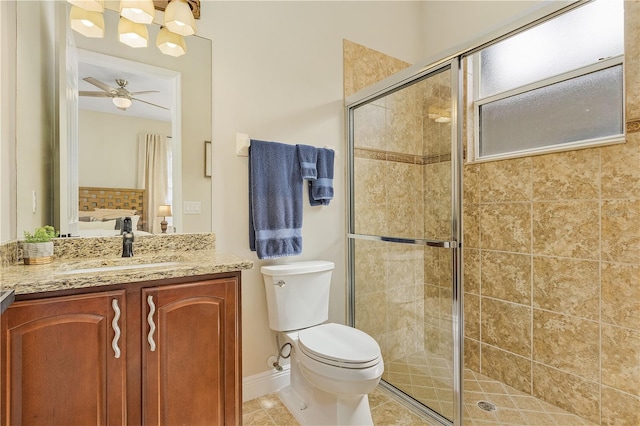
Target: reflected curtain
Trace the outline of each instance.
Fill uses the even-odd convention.
[[[147,200],[147,204],[145,207],[145,216],[143,219],[146,226],[142,229],[152,233],[160,233],[160,219],[156,215],[158,210],[158,206],[162,204],[169,204],[168,195],[168,145],[165,137],[157,134],[140,134],[138,144],[138,188],[146,188]]]

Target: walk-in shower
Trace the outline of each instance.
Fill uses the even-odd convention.
[[[595,1],[572,4],[510,33],[483,40],[430,65],[407,69],[352,96],[347,103],[348,141],[348,222],[349,322],[378,340],[385,360],[384,386],[418,410],[446,426],[485,423],[505,425],[640,425],[639,335],[638,308],[638,164],[640,145],[637,138],[640,94],[636,41],[640,32],[640,5],[625,1],[625,25],[621,3]],[[496,92],[484,93],[480,84],[494,72],[488,65],[499,67],[497,81],[508,86]],[[606,20],[610,26],[595,42],[588,37]],[[623,58],[623,37],[636,53]],[[499,150],[489,149],[483,142],[494,142]],[[523,79],[512,83],[505,75]],[[553,64],[551,71],[537,64]]]

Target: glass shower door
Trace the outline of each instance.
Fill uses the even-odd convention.
[[[458,80],[457,63],[453,61],[437,69],[427,71],[379,96],[348,106],[349,136],[349,226],[350,320],[354,326],[370,334],[380,344],[385,364],[383,379],[389,388],[444,424],[460,424],[461,365],[460,358],[460,268],[459,249],[460,233],[459,170],[460,152],[457,140],[457,98]]]

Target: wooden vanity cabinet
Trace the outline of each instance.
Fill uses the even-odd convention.
[[[2,316],[2,424],[91,425],[241,425],[241,372],[240,281],[239,272],[187,282],[174,279],[161,282],[124,284],[120,290],[15,302]],[[118,346],[121,356],[117,359],[112,344],[117,334],[112,323],[116,315],[112,301],[116,299],[120,312]]]
[[[119,291],[18,302],[14,303],[2,316],[3,397],[2,423],[8,425],[121,425],[125,423],[126,405],[126,354],[121,336],[115,340],[114,326],[123,332],[125,304],[125,291]]]

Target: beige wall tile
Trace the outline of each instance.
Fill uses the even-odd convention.
[[[483,342],[525,357],[531,357],[531,308],[527,306],[510,303],[484,297],[481,299],[481,308],[482,312],[481,321],[481,332]]]
[[[640,200],[629,200],[613,201],[604,200],[602,204],[602,256],[603,260],[615,262],[622,262],[638,264],[640,261]]]
[[[386,207],[378,204],[361,204],[356,206],[355,211],[355,232],[357,233],[375,235],[384,235],[385,233],[387,220]]]
[[[480,204],[465,204],[463,211],[463,242],[465,247],[470,248],[480,248]]]
[[[388,203],[386,207],[385,218],[385,228],[375,235],[388,235],[409,238],[415,238],[421,236],[423,227],[422,221],[415,218],[422,218],[422,206],[408,204],[392,204]]]
[[[602,389],[602,420],[601,425],[606,426],[636,426],[640,424],[640,398],[603,386]]]
[[[385,292],[381,292],[359,295],[356,301],[355,311],[356,315],[355,321],[356,327],[372,336],[377,340],[381,338],[386,331],[387,317],[387,305],[384,300]]]
[[[480,344],[478,341],[466,338],[464,340],[464,368],[479,372],[481,371],[480,364]]]
[[[640,265],[622,264],[602,262],[602,321],[608,323],[631,328],[636,330],[640,330]]]
[[[484,249],[496,250],[525,253],[530,252],[531,242],[531,203],[502,203],[500,204],[481,204],[480,223],[480,241]]]
[[[476,294],[480,294],[480,275],[481,271],[480,266],[480,250],[467,248],[464,248],[463,258],[464,264],[464,271],[463,275],[464,281],[463,286],[465,292]]]
[[[640,132],[628,133],[627,134],[625,143],[603,147],[601,149],[602,156],[601,165],[602,198],[607,199],[638,199],[640,192]],[[640,118],[640,111],[638,111],[638,118]]]
[[[602,330],[602,384],[627,392],[636,396],[640,397],[640,331],[631,330],[607,325],[603,325]]]
[[[464,336],[480,341],[480,297],[469,293],[464,293]]]
[[[356,147],[361,148],[384,149],[387,138],[386,111],[383,107],[372,104],[366,104],[354,110],[354,143]]]
[[[539,200],[599,199],[600,179],[599,172],[600,153],[599,149],[582,149],[577,151],[564,152],[532,157],[533,169],[533,200]]]
[[[593,337],[599,335],[599,324],[595,322],[535,309],[533,323],[533,360],[538,363],[545,364],[584,378],[595,381],[599,379],[599,364],[600,360],[598,339]]]
[[[385,289],[385,284],[387,276],[386,270],[387,264],[384,260],[384,252],[380,247],[367,249],[368,245],[361,243],[370,243],[369,241],[357,240],[354,260],[356,287],[358,291],[358,296],[386,290]]]
[[[482,295],[516,303],[529,305],[531,302],[531,256],[527,254],[518,254],[490,251],[482,251],[481,270]]]
[[[481,164],[480,179],[480,192],[481,202],[486,203],[527,201],[531,200],[531,185],[532,181],[531,172],[531,158],[518,159],[490,162]]]
[[[599,396],[600,386],[596,383],[588,381],[577,376],[566,373],[534,362],[533,367],[533,395],[543,400],[589,420],[597,424],[600,422],[600,407]]]
[[[422,204],[423,200],[422,183],[422,166],[411,164],[392,162],[386,162],[385,172],[384,176],[385,190],[387,197],[387,203],[392,204],[414,204],[412,205]]]
[[[599,240],[598,224],[599,220],[599,206],[597,201],[589,202],[578,201],[574,202],[533,202],[533,246],[534,254],[541,254],[553,256],[569,257],[595,260],[599,258],[598,248]]]
[[[387,200],[386,170],[385,163],[382,161],[358,158],[354,158],[354,201],[357,207],[360,204],[376,204],[383,205]]]
[[[470,203],[480,203],[480,165],[476,164],[465,164],[463,168],[463,198],[465,206]]]
[[[386,109],[387,137],[387,141],[385,149],[390,151],[417,155],[422,153],[422,116],[399,110],[394,110]]]
[[[562,258],[534,256],[533,261],[533,307],[595,320],[599,320],[599,301],[600,294],[599,275],[599,263],[595,261],[586,261]]]
[[[530,359],[513,354],[482,343],[481,350],[481,373],[504,383],[526,393],[531,393],[531,363]]]

